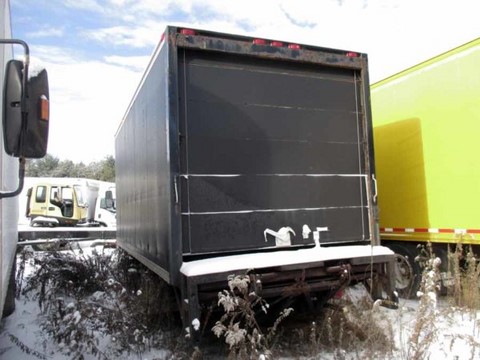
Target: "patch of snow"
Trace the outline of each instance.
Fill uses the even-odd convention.
[[[59,224],[59,222],[57,219],[53,218],[46,217],[40,216],[36,217],[35,218],[32,222],[33,224],[40,223],[46,223]]]
[[[66,309],[73,309],[75,308],[75,304],[73,302],[69,302],[66,306]]]
[[[105,292],[101,291],[97,291],[91,295],[91,298],[95,301],[97,301],[101,299],[105,296]]]
[[[82,317],[81,316],[80,312],[77,309],[73,315],[75,325],[76,323],[77,325],[80,321]]]
[[[344,246],[302,249],[296,250],[277,251],[268,253],[254,253],[217,257],[187,262],[183,263],[180,270],[185,276],[197,276],[238,270],[249,269],[256,269],[283,265],[304,264],[333,260],[347,259],[367,257],[386,256],[393,256],[394,252],[386,247],[365,245],[357,246]]]
[[[192,321],[192,325],[195,331],[198,331],[200,328],[200,320],[199,322],[198,318],[196,318]]]

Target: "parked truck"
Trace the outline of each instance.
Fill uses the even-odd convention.
[[[21,212],[19,219],[19,224],[25,225],[54,227],[59,226],[101,226],[116,227],[115,211],[115,183],[83,178],[25,178],[26,190],[20,200]]]
[[[192,332],[200,330],[202,307],[217,300],[218,291],[224,289],[229,275],[249,275],[251,288],[265,297],[288,301],[295,297],[307,299],[309,303],[327,299],[348,284],[363,282],[370,286],[376,297],[384,296],[395,302],[391,273],[394,259],[393,252],[379,244],[376,211],[376,187],[372,137],[367,58],[366,54],[270,40],[168,26],[116,133],[117,243],[175,288],[184,324]]]
[[[15,307],[15,258],[17,239],[18,199],[16,198],[23,188],[23,179],[25,171],[25,159],[43,157],[46,152],[48,139],[49,115],[49,98],[47,72],[43,70],[33,77],[29,78],[29,49],[27,44],[20,40],[11,39],[10,18],[10,9],[8,0],[0,0],[0,83],[3,87],[0,102],[3,115],[0,138],[0,312],[2,316],[6,316],[13,312]],[[23,61],[13,59],[14,44],[16,49],[23,48],[24,56]]]
[[[442,273],[446,275],[448,249],[455,250],[455,244],[460,243],[478,246],[480,242],[480,218],[477,206],[480,201],[480,158],[478,154],[478,138],[480,126],[480,102],[478,92],[480,84],[480,73],[477,68],[480,61],[480,38],[371,85],[375,149],[378,183],[381,236],[382,244],[397,252],[397,288],[407,295],[414,294],[420,279],[420,268],[415,259],[419,253],[418,245],[432,244],[434,253],[442,259]]]
[[[30,226],[48,226],[52,227],[59,226],[74,226],[87,223],[87,216],[88,206],[79,185],[73,185],[57,183],[41,182],[27,189],[26,210],[25,215],[30,221]]]

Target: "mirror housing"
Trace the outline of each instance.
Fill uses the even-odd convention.
[[[49,127],[49,91],[48,78],[46,70],[43,70],[35,76],[29,79],[27,84],[28,88],[28,106],[27,125],[23,153],[26,158],[43,158],[46,154],[47,150]]]

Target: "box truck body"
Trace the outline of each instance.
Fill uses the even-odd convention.
[[[480,73],[477,68],[480,58],[480,38],[372,85],[371,89],[375,148],[375,158],[378,178],[379,210],[382,243],[409,258],[403,273],[407,276],[413,270],[414,275],[419,269],[413,260],[417,254],[416,245],[432,242],[436,253],[446,261],[447,245],[459,242],[477,245],[480,241],[480,222],[477,205],[480,201],[480,160],[477,149],[480,130],[480,99],[478,95],[480,84]],[[404,279],[403,286],[409,285],[409,279]]]
[[[15,268],[17,235],[18,199],[14,198],[0,200],[0,267],[1,271],[0,276],[0,314],[9,314],[14,311],[15,303],[14,295],[9,287],[12,288],[15,277],[13,273]],[[9,189],[14,189],[17,184],[18,164],[18,160],[7,155],[4,151],[4,137],[2,128],[2,134],[0,134],[0,190]],[[0,0],[0,38],[11,38],[10,13],[9,1]],[[5,69],[7,61],[13,58],[13,47],[1,44],[0,47],[0,84],[4,85]],[[4,96],[0,96],[0,103],[3,109]]]
[[[15,310],[15,277],[16,253],[18,233],[18,197],[23,187],[26,158],[40,158],[45,156],[48,142],[49,114],[49,99],[48,76],[46,70],[39,71],[36,75],[29,77],[29,61],[30,57],[28,44],[21,40],[11,38],[10,5],[8,0],[0,0],[0,82],[2,86],[0,101],[2,116],[2,123],[0,131],[0,315],[9,316]],[[22,46],[24,55],[23,60],[14,59],[13,45]]]
[[[376,208],[367,62],[367,55],[196,30],[168,27],[149,65],[116,135],[117,231],[118,244],[178,289],[186,321],[199,317],[201,305],[224,288],[228,274],[249,274],[253,283],[261,283],[264,296],[280,297],[285,289],[299,281],[305,283],[310,293],[328,293],[342,286],[346,269],[352,281],[363,281],[371,277],[382,279],[384,285],[389,286],[388,267],[392,264],[393,254],[379,244],[375,215]]]

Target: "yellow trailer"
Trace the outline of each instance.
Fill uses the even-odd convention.
[[[418,285],[415,275],[420,270],[413,260],[417,253],[417,244],[430,241],[445,264],[448,244],[460,243],[476,245],[480,243],[480,78],[480,38],[470,42],[376,83],[371,86],[371,98],[373,118],[376,171],[377,176],[380,225],[382,243],[398,253],[399,273],[396,287],[406,290]]]

